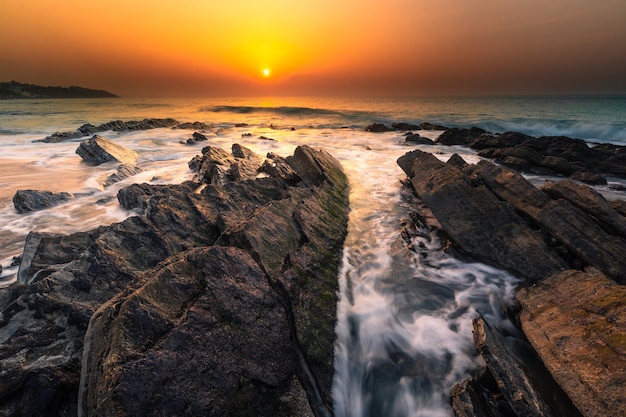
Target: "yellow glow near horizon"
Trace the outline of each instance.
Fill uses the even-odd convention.
[[[15,40],[0,43],[0,79],[51,85],[77,85],[106,89],[122,95],[158,93],[179,94],[296,94],[345,92],[390,94],[429,93],[550,92],[558,85],[576,92],[582,85],[617,92],[623,90],[626,59],[621,49],[626,41],[624,0],[602,0],[601,5],[584,0],[514,0],[487,7],[453,0],[392,0],[382,3],[371,0],[322,0],[293,2],[286,0],[233,0],[226,2],[186,1],[110,0],[106,2],[77,2],[73,0],[0,0],[0,39]],[[97,16],[97,24],[84,28],[84,16]]]

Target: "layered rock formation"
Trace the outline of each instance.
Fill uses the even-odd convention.
[[[626,399],[624,395],[626,384],[626,286],[617,284],[595,269],[588,271],[565,271],[550,277],[533,287],[521,289],[516,296],[522,308],[520,318],[524,332],[558,383],[563,387],[579,410],[586,416],[626,416]]]
[[[623,290],[626,283],[626,237],[623,214],[615,209],[624,205],[608,201],[593,189],[569,180],[548,183],[539,190],[516,172],[485,161],[468,165],[456,155],[446,164],[431,154],[416,150],[401,157],[397,162],[408,176],[415,192],[425,205],[417,208],[435,216],[448,237],[445,247],[455,255],[478,260],[505,269],[526,280],[518,295],[521,310],[519,318],[524,331],[539,356],[530,348],[516,353],[514,347],[480,318],[474,322],[474,335],[477,347],[488,365],[478,375],[455,386],[452,391],[452,405],[457,416],[587,416],[624,414],[623,389],[626,378],[626,351],[622,342],[626,339],[626,330],[622,319],[626,306]],[[465,130],[446,136],[451,144],[469,144],[480,147],[494,138],[474,130]],[[620,170],[612,168],[619,163],[606,160],[603,166],[611,168],[611,175]],[[587,161],[601,156],[591,151]],[[621,150],[611,149],[618,159]],[[525,346],[521,335],[518,344]]]
[[[85,141],[81,142],[75,152],[87,163],[97,165],[108,162],[115,161],[128,165],[134,166],[137,160],[138,155],[135,151],[128,149],[109,140],[102,136],[96,135]]]
[[[99,132],[111,131],[120,132],[161,128],[191,129],[200,130],[209,130],[211,126],[201,122],[188,122],[182,123],[172,118],[152,118],[148,119],[125,121],[117,120],[104,123],[97,126],[89,123],[84,124],[74,131],[56,132],[37,142],[54,143],[89,136]]]
[[[32,233],[27,240],[18,282],[0,292],[0,414],[10,416],[28,415],[49,416],[257,415],[262,416],[327,416],[333,413],[330,393],[333,371],[333,350],[338,266],[347,226],[348,183],[339,163],[327,153],[303,146],[285,160],[299,180],[294,183],[279,176],[211,184],[192,182],[168,186],[134,185],[119,191],[120,205],[142,213],[119,223],[66,237]]]
[[[561,136],[555,137],[534,137],[515,132],[507,132],[499,135],[489,133],[479,128],[474,127],[469,129],[452,128],[444,132],[437,140],[437,144],[450,145],[463,145],[479,151],[477,155],[489,158],[493,158],[499,162],[517,169],[545,174],[552,174],[564,175],[574,179],[594,184],[606,184],[606,174],[626,178],[626,148],[614,145],[601,144],[590,147],[585,141]]]

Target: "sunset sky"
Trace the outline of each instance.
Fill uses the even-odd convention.
[[[47,85],[76,85],[107,90],[125,96],[331,95],[368,95],[590,93],[626,93],[626,0],[263,0],[176,0],[0,0],[0,80]]]

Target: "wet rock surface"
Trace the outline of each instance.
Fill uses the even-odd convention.
[[[191,128],[196,129],[206,127],[201,123],[180,123],[176,120],[171,118],[160,119],[154,118],[140,120],[124,121],[119,120],[107,122],[97,126],[87,123],[82,125],[74,131],[57,132],[39,141],[46,143],[55,143],[87,136],[92,135],[99,132],[103,132],[111,130],[117,132],[163,128]]]
[[[565,271],[548,278],[534,286],[519,290],[516,296],[522,308],[520,316],[522,328],[548,369],[584,416],[626,415],[626,402],[623,389],[626,385],[626,286],[617,284],[595,269],[585,271]]]
[[[520,323],[525,335],[513,336],[492,328],[480,318],[474,322],[474,334],[476,345],[487,366],[478,374],[455,385],[451,392],[451,404],[456,416],[592,416],[624,414],[623,388],[626,380],[625,351],[622,339],[626,340],[624,285],[626,281],[626,237],[624,223],[623,201],[608,201],[592,188],[570,180],[549,181],[540,190],[515,171],[484,161],[470,165],[453,157],[447,164],[430,154],[417,150],[400,157],[398,163],[407,175],[416,194],[438,221],[449,240],[447,246],[449,252],[462,258],[476,259],[507,270],[526,279],[517,293],[518,311],[509,313]],[[506,134],[496,138],[478,129],[457,130],[441,138],[450,145],[494,146],[491,141],[510,141],[507,145],[513,146],[521,139],[534,143],[532,139]],[[610,172],[593,168],[602,175],[618,173],[610,166]],[[510,344],[517,339],[518,348]],[[611,147],[616,156],[621,154]]]
[[[114,161],[133,166],[137,160],[138,154],[134,151],[115,143],[102,136],[95,135],[91,138],[82,142],[76,150],[76,152],[87,164],[99,165],[103,163]]]
[[[13,205],[17,212],[21,214],[31,212],[37,211],[52,207],[74,198],[72,194],[65,192],[54,192],[42,190],[18,190],[13,198]]]
[[[227,181],[221,184],[135,185],[119,190],[120,205],[140,213],[122,222],[91,231],[65,236],[30,233],[20,267],[19,281],[0,292],[0,414],[9,416],[30,415],[52,416],[248,415],[270,416],[303,415],[327,416],[332,414],[330,395],[333,372],[333,351],[338,267],[347,227],[348,183],[339,163],[327,153],[302,146],[285,160],[301,180],[292,186],[278,175],[254,180]],[[245,159],[262,159],[239,148],[233,151]]]
[[[542,174],[556,174],[568,176],[575,179],[593,184],[606,184],[606,174],[626,178],[626,152],[622,146],[601,144],[590,146],[583,140],[559,136],[539,137],[534,137],[515,132],[508,132],[501,134],[492,134],[482,129],[474,127],[469,129],[453,128],[446,131],[438,138],[436,142],[443,145],[463,145],[479,151],[479,155],[488,158],[492,158],[501,163],[523,171],[535,172]]]

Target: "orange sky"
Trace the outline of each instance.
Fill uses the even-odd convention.
[[[277,0],[88,0],[0,0],[0,81],[16,81],[46,85],[75,85],[106,89],[123,96],[324,95],[382,95],[540,93],[626,93],[626,2],[622,0]],[[271,69],[270,77],[262,77],[265,68]]]

